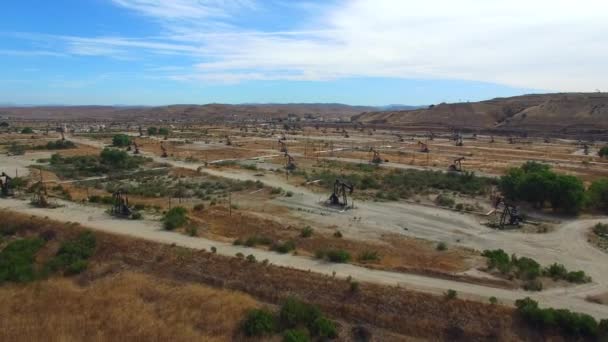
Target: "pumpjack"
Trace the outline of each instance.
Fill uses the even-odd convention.
[[[328,200],[328,204],[333,206],[337,206],[345,208],[348,206],[348,195],[353,193],[355,187],[351,184],[348,184],[339,179],[336,179],[333,189],[333,193],[331,195]]]
[[[431,131],[429,131],[428,135],[428,139],[432,141],[433,139],[434,141],[435,134]]]
[[[139,136],[139,137],[143,137],[144,134],[143,131],[141,124],[138,128]]]
[[[285,153],[287,153],[288,152],[286,144],[280,139],[278,141],[280,148],[280,152]]]
[[[495,202],[494,207],[497,211],[502,204],[502,211],[500,217],[499,225],[499,229],[505,229],[505,225],[514,226],[519,226],[520,223],[523,222],[523,219],[519,212],[518,208],[514,205],[506,201],[504,197],[498,197]]]
[[[133,154],[140,154],[139,147],[135,141],[133,141]]]
[[[455,145],[458,146],[463,146],[463,139],[461,135],[459,133],[455,138]]]
[[[377,151],[372,147],[371,149],[370,147],[370,152],[373,153],[373,157],[370,159],[370,163],[373,164],[378,165],[382,163],[383,161],[380,156],[380,153]]]
[[[50,207],[50,203],[48,201],[48,196],[47,189],[44,183],[42,177],[42,173],[40,176],[40,181],[34,184],[32,188],[33,192],[33,196],[31,202],[35,206],[41,208],[46,208]]]
[[[226,136],[226,144],[227,146],[231,146],[232,144],[232,142],[229,136],[227,134]]]
[[[586,142],[584,145],[583,143],[583,151],[585,155],[589,155],[589,146]]]
[[[417,143],[420,147],[420,152],[425,153],[429,153],[429,149],[427,144],[422,142],[423,141],[418,141],[418,143]]]
[[[490,143],[494,143],[495,141],[493,135],[490,137]]]
[[[9,176],[4,172],[0,175],[0,194],[2,197],[6,197],[13,196],[14,194],[12,183],[12,178]]]
[[[162,142],[161,143],[160,148],[161,146],[162,153],[161,157],[163,158],[167,158],[168,156],[166,148]]]
[[[285,153],[286,163],[285,169],[288,171],[293,171],[297,168],[296,167],[295,161],[293,157],[287,153]]]
[[[129,207],[128,197],[126,192],[122,190],[118,190],[113,193],[113,205],[111,209],[111,214],[115,216],[125,217],[129,217],[132,213],[131,209]]]
[[[459,157],[461,158],[454,159],[453,164],[452,164],[448,167],[448,171],[451,172],[462,172],[462,161],[465,160],[465,157]]]

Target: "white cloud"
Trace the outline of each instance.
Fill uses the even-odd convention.
[[[202,41],[208,49],[222,52],[222,57],[201,63],[196,66],[202,74],[224,74],[233,72],[242,76],[244,70],[255,70],[271,77],[289,79],[299,74],[302,79],[348,77],[444,78],[473,80],[497,83],[521,87],[569,91],[608,88],[608,80],[604,77],[608,72],[608,39],[605,34],[608,24],[604,14],[608,9],[608,3],[594,0],[568,1],[537,1],[441,0],[413,1],[396,0],[354,0],[328,10],[318,21],[322,27],[311,27],[311,33],[264,35],[247,33]],[[288,71],[284,75],[276,70]]]
[[[162,33],[152,38],[98,37],[54,37],[65,43],[67,51],[72,54],[123,57],[142,52],[148,53],[183,55],[199,61],[191,70],[175,71],[171,79],[199,82],[240,82],[246,80],[324,80],[348,77],[379,77],[457,79],[490,82],[519,87],[566,91],[592,91],[596,89],[608,89],[608,21],[606,17],[608,3],[604,0],[507,0],[337,0],[320,4],[306,1],[252,0],[110,0],[115,4],[155,20],[161,25]],[[292,25],[293,30],[264,31],[238,23],[253,23],[252,13],[287,7],[302,15],[298,18],[282,18],[282,22],[298,22]]]

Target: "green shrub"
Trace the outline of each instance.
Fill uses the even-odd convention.
[[[87,265],[87,261],[94,253],[96,245],[96,237],[91,231],[82,232],[77,238],[62,243],[56,255],[48,262],[47,267],[48,270],[53,271],[64,270],[67,275],[79,273],[86,269]]]
[[[369,262],[381,260],[377,251],[365,251],[358,255],[358,260],[362,262]]]
[[[315,319],[310,326],[310,331],[313,336],[317,336],[323,338],[327,338],[332,339],[337,337],[336,326],[334,322],[322,316]]]
[[[593,339],[602,333],[602,323],[598,324],[594,318],[588,315],[574,312],[564,309],[554,309],[550,308],[544,309],[539,308],[538,303],[530,298],[516,300],[517,313],[531,326],[541,330],[553,330],[558,329],[566,335]]]
[[[275,251],[279,253],[284,254],[288,253],[291,251],[295,250],[296,246],[294,241],[290,240],[283,243],[276,243],[271,246],[271,250]]]
[[[242,325],[245,335],[252,337],[256,336],[260,336],[271,335],[275,330],[276,324],[276,320],[273,314],[269,311],[265,309],[255,309],[250,311],[249,311],[245,320]]]
[[[496,305],[498,303],[498,299],[495,297],[493,296],[489,298],[489,302],[493,305]]]
[[[339,231],[335,231],[337,232],[334,232],[333,236],[337,238],[342,238],[343,236],[341,232]]]
[[[319,309],[315,306],[303,302],[293,297],[289,297],[283,304],[280,309],[279,318],[282,327],[289,328],[294,328],[300,325],[304,325],[310,328],[317,318],[321,317],[322,315]]]
[[[447,244],[445,242],[441,242],[437,244],[436,249],[436,250],[441,251],[446,251],[447,249]]]
[[[31,239],[22,239],[10,242],[0,253],[0,285],[4,282],[19,282],[21,283],[35,280],[36,274],[34,267],[35,255],[44,245],[44,240],[37,238]]]
[[[159,127],[158,134],[166,137],[167,136],[170,134],[170,130],[169,129],[165,127],[161,127],[160,129]]]
[[[164,216],[162,220],[164,228],[167,230],[173,230],[178,228],[184,225],[188,222],[187,214],[187,210],[182,207],[174,207],[169,210]]]
[[[437,204],[438,205],[444,207],[452,207],[455,205],[455,201],[452,197],[442,194],[441,194],[436,197],[435,201]]]
[[[151,136],[158,134],[158,128],[156,127],[148,127],[147,130],[148,135]]]
[[[247,261],[251,263],[255,263],[257,261],[255,256],[251,254],[247,256],[246,259]]]
[[[112,145],[116,147],[126,147],[132,144],[131,138],[127,135],[123,134],[118,134],[113,136],[112,141]]]
[[[445,294],[445,298],[449,300],[456,299],[457,297],[457,292],[455,290],[451,289],[448,289]]]
[[[311,237],[314,231],[311,227],[307,226],[308,227],[303,228],[301,232],[300,231],[300,236],[303,238],[307,238]]]
[[[322,252],[323,258],[331,262],[338,263],[346,263],[350,261],[351,261],[351,257],[350,253],[344,250],[335,250],[331,249],[333,250],[329,250]]]
[[[134,220],[141,220],[143,216],[142,215],[140,212],[136,211],[134,211],[131,215],[131,219]]]
[[[34,133],[32,128],[30,127],[26,127],[21,130],[21,134],[30,134]]]
[[[310,341],[310,339],[306,331],[302,329],[289,329],[284,331],[282,341],[285,342],[306,342]]]

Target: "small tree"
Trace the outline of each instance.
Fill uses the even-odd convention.
[[[156,127],[148,127],[147,130],[148,135],[152,136],[158,134],[158,128]]]
[[[275,318],[271,312],[265,309],[256,309],[249,311],[243,325],[243,329],[246,335],[251,337],[256,336],[260,336],[269,335],[273,333],[275,329],[276,323]]]
[[[603,158],[608,156],[608,146],[606,146],[602,147],[598,152],[598,155]]]
[[[160,127],[158,131],[159,135],[165,136],[168,136],[170,132],[168,128],[164,127],[161,128]]]
[[[33,133],[33,129],[30,127],[26,127],[21,130],[21,134],[31,134]]]
[[[112,145],[116,147],[126,147],[130,145],[131,145],[131,138],[128,136],[124,134],[117,134],[116,136],[115,134],[112,140]]]
[[[182,207],[174,207],[168,211],[162,219],[163,225],[166,230],[173,230],[178,228],[186,224],[188,220],[187,215],[187,210]]]

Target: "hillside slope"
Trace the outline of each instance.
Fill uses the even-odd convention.
[[[311,116],[332,119],[340,118],[347,119],[362,112],[377,110],[373,107],[351,106],[339,104],[249,104],[241,105],[208,104],[204,105],[174,105],[154,107],[126,107],[104,106],[59,106],[37,107],[8,107],[0,108],[0,117],[8,117],[18,119],[57,119],[64,120],[87,119],[110,119],[115,120],[139,118],[173,120],[215,120],[238,119],[250,119],[285,118],[291,114],[300,117]]]
[[[493,129],[509,131],[542,131],[556,133],[569,133],[591,131],[602,131],[608,129],[608,93],[565,93],[559,94],[528,95],[506,98],[498,98],[480,102],[447,104],[443,103],[424,109],[405,111],[369,112],[354,116],[353,121],[370,124],[467,129]]]

